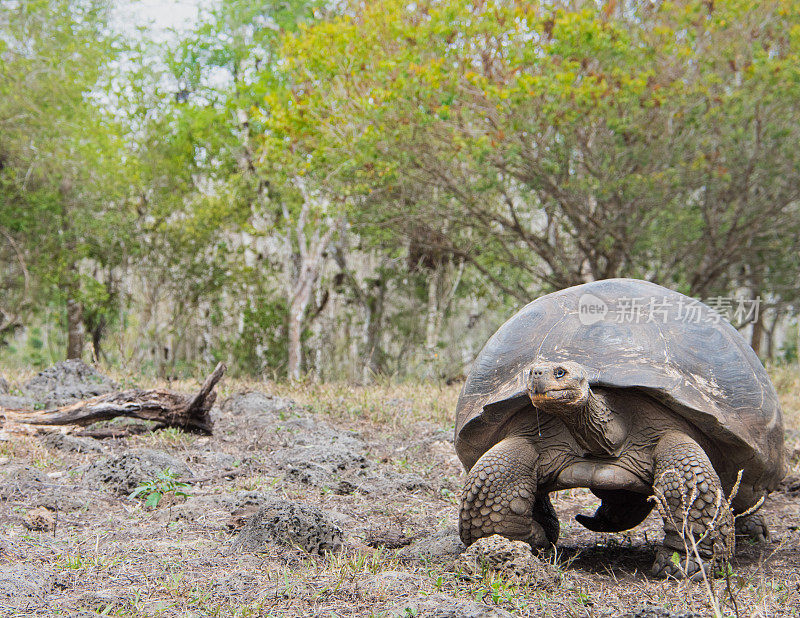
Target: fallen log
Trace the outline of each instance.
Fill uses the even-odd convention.
[[[209,412],[216,398],[215,386],[224,374],[226,367],[220,362],[205,381],[196,395],[188,397],[165,389],[152,389],[148,390],[134,389],[105,394],[50,410],[21,410],[0,408],[0,426],[9,423],[42,426],[86,426],[99,421],[122,417],[158,422],[165,426],[172,426],[188,431],[211,435],[213,426]]]

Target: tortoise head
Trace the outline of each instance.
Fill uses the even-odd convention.
[[[544,409],[561,409],[574,406],[581,407],[586,404],[590,393],[587,373],[581,365],[573,361],[559,362],[551,362],[537,361],[530,367],[526,388],[532,403],[537,407]]]

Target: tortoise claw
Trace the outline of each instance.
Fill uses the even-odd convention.
[[[701,559],[699,561],[696,556],[690,557],[677,552],[671,548],[662,547],[658,552],[655,560],[651,569],[651,576],[658,578],[688,579],[692,581],[702,581],[703,577],[703,571],[708,572],[708,567],[706,562]]]
[[[761,513],[757,512],[746,516],[738,517],[735,520],[735,533],[737,537],[744,537],[756,543],[767,543],[770,539],[769,530]]]

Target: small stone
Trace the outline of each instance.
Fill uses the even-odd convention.
[[[399,550],[398,554],[402,557],[430,561],[446,562],[461,554],[464,550],[464,546],[461,540],[456,526],[451,526],[442,530],[435,531],[417,539],[410,545]]]
[[[380,573],[367,577],[361,585],[361,589],[368,594],[372,596],[377,596],[382,595],[396,597],[416,592],[419,588],[419,584],[416,577],[410,573],[402,571],[385,571]]]
[[[560,576],[555,567],[533,555],[530,545],[521,541],[513,541],[496,534],[478,540],[463,553],[457,562],[456,569],[460,569],[463,575],[470,579],[481,578],[486,570],[495,573],[511,581],[525,582],[538,588],[550,590],[560,583]]]
[[[282,500],[274,500],[262,506],[256,514],[248,520],[244,527],[234,540],[228,553],[235,553],[239,551],[264,551],[266,543],[272,542],[290,546],[299,546],[308,552],[322,555],[327,551],[335,552],[342,548],[344,537],[342,529],[318,508],[300,503]]]
[[[38,507],[28,511],[23,518],[23,525],[29,530],[34,531],[45,532],[52,531],[55,525],[56,513],[44,507]]]
[[[69,452],[86,453],[102,453],[102,448],[99,442],[93,439],[74,436],[57,432],[49,432],[41,438],[45,445],[49,448],[57,449]]]
[[[129,494],[144,482],[157,479],[160,472],[168,470],[180,477],[191,477],[191,471],[183,462],[164,452],[150,449],[134,449],[115,456],[101,459],[92,463],[84,474],[84,481],[90,483],[103,483],[118,494],[125,495]]]
[[[303,408],[293,400],[272,395],[258,391],[242,391],[231,396],[222,402],[220,408],[222,412],[237,416],[242,415],[262,415],[277,416],[294,413]]]
[[[86,399],[113,391],[119,387],[114,381],[98,372],[92,367],[80,360],[73,359],[60,362],[43,371],[22,386],[22,390],[30,397],[47,408],[60,406],[78,400]]]
[[[386,615],[392,618],[398,618],[410,616],[423,616],[435,618],[511,618],[512,614],[502,609],[471,601],[439,593],[414,598],[392,606],[387,610]]]

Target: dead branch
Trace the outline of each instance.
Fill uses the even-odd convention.
[[[50,410],[11,410],[0,407],[0,424],[11,423],[30,425],[62,426],[67,425],[86,426],[99,421],[122,417],[127,417],[156,422],[194,432],[211,434],[213,425],[209,412],[216,398],[215,386],[224,374],[226,367],[220,362],[213,372],[209,375],[196,395],[189,397],[163,389],[152,389],[148,390],[134,389],[106,394]]]

